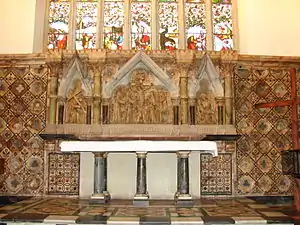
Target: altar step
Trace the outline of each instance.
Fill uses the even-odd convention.
[[[254,225],[263,224],[300,224],[300,213],[295,211],[291,197],[266,197],[220,198],[203,198],[195,200],[193,205],[185,207],[180,207],[170,200],[152,200],[148,207],[137,207],[132,204],[132,200],[112,200],[107,204],[103,205],[91,204],[89,200],[85,199],[65,198],[47,198],[25,197],[8,197],[0,196],[0,223],[10,225],[20,224],[32,225],[43,224],[48,225],[57,224],[100,224],[129,225],[137,224],[148,225],[152,224],[161,225],[178,224],[176,225],[211,224],[250,224]]]

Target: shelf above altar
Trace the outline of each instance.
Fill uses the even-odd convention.
[[[218,156],[217,143],[213,141],[165,141],[141,140],[131,140],[127,141],[119,140],[114,140],[112,141],[62,141],[60,144],[60,150],[63,152],[103,152],[118,153],[127,152],[148,152],[163,153],[183,151],[200,151],[203,153],[210,153],[213,157]]]
[[[107,124],[103,125],[69,124],[48,124],[46,127],[44,132],[40,134],[42,139],[50,141],[58,140],[87,141],[105,141],[121,140],[126,141],[133,140],[172,141],[235,141],[241,136],[236,132],[236,128],[232,125],[182,125],[160,124]]]

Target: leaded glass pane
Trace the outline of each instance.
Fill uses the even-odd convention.
[[[212,3],[217,4],[231,4],[232,3],[231,0],[212,0]]]
[[[159,2],[177,2],[177,0],[159,0]]]
[[[66,0],[52,0],[51,2],[50,0],[49,13],[49,18],[48,22],[49,26],[48,35],[48,49],[65,49],[67,46],[67,38],[69,30],[70,10],[70,2]]]
[[[178,34],[179,30],[178,25],[178,7],[177,3],[169,1],[168,4],[166,1],[162,2],[162,0],[159,4],[159,29],[160,45],[160,49],[163,50],[173,50],[178,48]]]
[[[186,3],[204,3],[204,0],[186,0]]]
[[[76,7],[77,7],[76,14],[76,49],[80,50],[83,49],[91,49],[96,47],[96,36],[97,20],[97,16],[98,4],[96,1],[88,0],[90,1],[87,0],[83,1],[78,1]]]
[[[206,48],[206,18],[205,5],[203,1],[198,3],[193,3],[197,0],[187,0],[187,1],[185,5],[186,31],[187,43],[187,47],[188,49],[197,50],[205,50]]]
[[[122,49],[123,45],[123,37],[124,15],[124,5],[123,1],[105,1],[104,6],[104,48],[115,50],[118,49]]]
[[[151,39],[151,3],[149,2],[139,2],[135,3],[131,3],[131,45],[132,49],[143,50],[149,50],[151,47],[150,43]]]
[[[232,28],[232,5],[231,5],[229,0],[213,0],[212,9],[213,26],[214,40],[214,50],[218,51],[223,50],[228,50],[233,49]]]

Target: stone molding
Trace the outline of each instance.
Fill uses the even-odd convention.
[[[201,136],[203,137],[206,135],[237,135],[236,128],[232,125],[181,125],[159,124],[119,124],[97,125],[74,124],[70,124],[52,125],[50,124],[46,126],[44,133],[49,134],[70,134],[74,135],[80,139],[95,139],[98,137],[141,137],[184,137],[188,136],[193,137],[197,136],[201,141]]]

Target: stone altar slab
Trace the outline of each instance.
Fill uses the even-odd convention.
[[[212,141],[163,141],[141,140],[132,140],[128,141],[61,141],[60,145],[61,151],[66,152],[114,152],[118,153],[123,152],[156,152],[154,153],[162,152],[166,153],[166,152],[189,151],[200,151],[203,153],[210,153],[214,156],[218,156],[217,146],[216,142]]]

